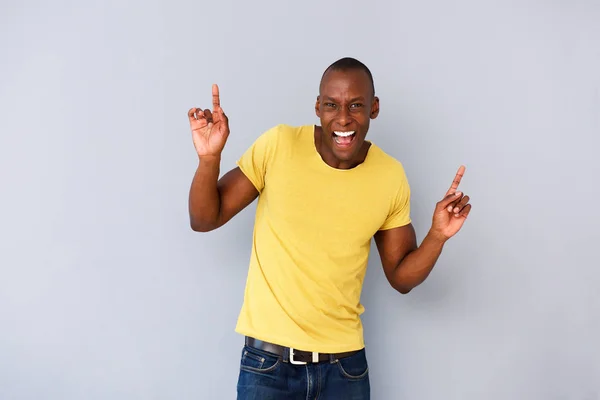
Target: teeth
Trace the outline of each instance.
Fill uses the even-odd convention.
[[[334,131],[334,134],[337,136],[345,137],[353,135],[356,132],[352,131],[344,132],[338,131]]]

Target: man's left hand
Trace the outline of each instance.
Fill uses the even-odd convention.
[[[457,233],[462,227],[467,217],[471,210],[471,204],[469,204],[469,197],[458,191],[457,190],[465,171],[465,166],[460,166],[453,182],[444,199],[437,203],[433,218],[431,233],[441,240],[446,241]]]

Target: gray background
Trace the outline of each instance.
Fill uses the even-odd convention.
[[[420,241],[429,227],[433,207],[445,192],[461,162],[468,167],[461,189],[471,195],[474,208],[466,227],[448,245],[429,280],[406,297],[387,285],[374,246],[363,294],[373,399],[600,399],[600,314],[598,244],[600,223],[597,152],[600,147],[600,3],[593,1],[512,1],[281,2],[273,0],[256,2],[116,1],[103,2],[3,2],[0,11],[0,133],[0,247],[0,399],[234,399],[242,340],[233,330],[242,299],[250,249],[254,204],[220,230],[201,235],[188,229],[187,193],[197,162],[185,113],[191,106],[210,106],[210,84],[219,82],[232,131],[221,165],[225,172],[260,133],[278,123],[316,123],[313,106],[323,68],[347,54],[361,59],[373,70],[382,113],[372,125],[369,138],[403,162],[413,189],[413,217]]]

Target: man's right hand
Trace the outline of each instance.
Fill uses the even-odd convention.
[[[188,111],[188,115],[192,134],[193,142],[196,150],[199,157],[214,156],[220,156],[225,144],[230,131],[227,117],[224,113],[220,105],[219,89],[217,85],[213,84],[212,88],[213,108],[212,112],[207,109],[193,108]]]
[[[219,87],[213,84],[212,88],[213,106],[213,111],[196,108],[190,109],[188,113],[194,146],[200,159],[191,185],[189,199],[189,210],[191,227],[194,231],[206,232],[219,228],[252,202],[260,194],[254,185],[242,171],[239,167],[232,169],[219,179],[220,167],[220,156],[229,134],[229,128],[228,119],[220,106]]]

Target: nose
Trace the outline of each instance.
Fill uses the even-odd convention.
[[[344,127],[350,124],[351,120],[349,110],[345,107],[341,107],[339,111],[337,120],[338,124],[342,127]]]

